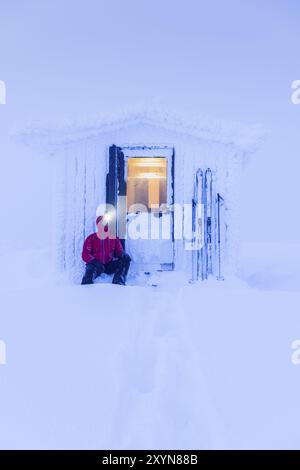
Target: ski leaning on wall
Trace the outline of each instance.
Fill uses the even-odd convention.
[[[209,275],[215,275],[218,280],[223,280],[222,271],[222,249],[223,232],[225,226],[221,212],[224,205],[224,200],[218,193],[215,197],[213,173],[209,167],[204,173],[202,169],[198,169],[195,176],[193,202],[192,200],[193,208],[193,241],[192,264],[192,282],[208,279]]]
[[[208,168],[205,173],[205,177],[204,186],[205,193],[206,211],[204,231],[206,248],[206,279],[208,275],[213,273],[213,248],[214,250],[213,242],[213,227],[212,223],[214,206],[213,208],[213,178],[211,169]]]
[[[201,266],[202,269],[203,263],[203,258],[202,260],[203,252],[202,248],[203,244],[202,242],[203,228],[202,229],[203,221],[202,217],[203,213],[202,207],[203,197],[203,171],[200,169],[198,169],[195,176],[194,189],[192,204],[192,224],[193,238],[192,249],[193,247],[192,256],[192,281],[195,281],[199,279],[200,272],[199,271]],[[201,273],[201,279],[202,277],[202,271]]]

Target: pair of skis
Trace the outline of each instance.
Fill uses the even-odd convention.
[[[192,254],[193,260],[193,271],[192,280],[195,281],[199,279],[203,280],[207,279],[209,275],[213,274],[214,268],[215,253],[217,248],[219,255],[219,271],[218,278],[221,278],[221,255],[220,214],[221,197],[220,201],[217,197],[217,207],[216,207],[213,189],[213,174],[209,167],[204,173],[202,169],[197,169],[195,180],[193,202],[193,250]],[[218,247],[216,247],[216,230],[218,233]]]

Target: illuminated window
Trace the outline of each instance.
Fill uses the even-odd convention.
[[[135,208],[130,207],[136,204],[142,204],[148,208],[148,210],[154,209],[161,205],[167,203],[167,159],[156,157],[150,158],[146,157],[142,158],[138,157],[128,158],[127,192],[127,208],[128,212],[135,212]]]

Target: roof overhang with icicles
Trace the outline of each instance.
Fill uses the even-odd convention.
[[[136,125],[149,125],[170,131],[180,135],[185,135],[200,139],[221,143],[234,146],[240,151],[247,154],[252,153],[258,148],[265,135],[265,131],[258,125],[244,125],[240,123],[220,120],[197,114],[172,111],[156,106],[137,106],[131,109],[118,111],[110,114],[82,115],[78,118],[61,118],[51,122],[32,122],[24,129],[18,133],[17,140],[25,144],[47,153],[52,153],[59,147],[75,141],[90,138]]]

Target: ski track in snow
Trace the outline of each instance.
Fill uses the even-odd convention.
[[[224,438],[221,432],[220,419],[210,397],[204,375],[200,373],[194,345],[189,345],[188,333],[181,315],[185,313],[181,308],[180,297],[164,292],[147,292],[148,311],[139,317],[137,329],[130,347],[122,357],[120,371],[120,405],[117,415],[117,422],[113,425],[111,440],[115,439],[115,449],[146,448],[225,448]],[[120,419],[121,412],[126,413],[127,419]],[[118,421],[125,425],[118,428]],[[166,425],[169,430],[165,432]],[[196,399],[201,395],[201,400]]]

